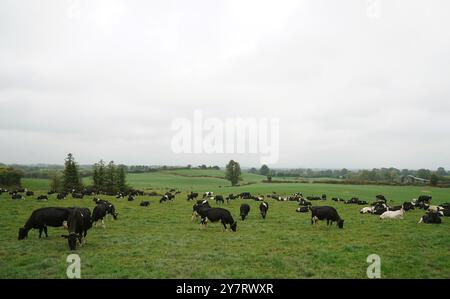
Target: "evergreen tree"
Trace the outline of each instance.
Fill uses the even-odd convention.
[[[259,171],[259,174],[266,176],[270,174],[270,170],[268,166],[264,164],[264,166],[263,164]]]
[[[123,165],[121,165],[117,167],[116,174],[116,181],[115,186],[117,190],[122,192],[126,190],[127,188],[126,181],[125,166]]]
[[[116,182],[116,178],[115,180],[116,174],[116,167],[113,161],[111,161],[107,166],[105,172],[105,188],[107,192],[112,192],[114,193],[118,191],[115,184]]]
[[[64,191],[71,192],[73,191],[71,190],[81,190],[82,188],[82,184],[81,179],[79,175],[78,168],[78,166],[75,161],[73,156],[70,152],[65,160],[65,168],[63,174],[63,187]]]

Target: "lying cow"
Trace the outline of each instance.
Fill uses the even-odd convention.
[[[311,208],[310,206],[311,214],[311,225],[315,224],[319,220],[327,220],[327,226],[330,225],[330,226],[335,222],[336,222],[338,227],[342,229],[344,224],[344,220],[340,218],[340,217],[336,209],[332,207],[328,206],[312,206]]]
[[[418,223],[436,224],[441,224],[442,221],[438,212],[428,212],[428,213],[421,217]]]
[[[243,222],[248,215],[250,211],[250,207],[249,205],[244,203],[240,207],[240,215]]]
[[[76,250],[77,240],[79,241],[80,245],[84,245],[87,232],[92,226],[91,215],[89,208],[74,208],[68,219],[67,224],[69,232],[69,235],[60,235],[67,239],[70,250]]]
[[[65,221],[67,221],[69,217],[73,210],[73,208],[51,207],[45,207],[33,211],[31,215],[23,227],[19,229],[18,239],[22,240],[28,236],[28,232],[32,229],[39,229],[39,238],[41,238],[43,230],[46,237],[48,237],[47,228],[48,226],[53,227],[59,227],[63,226]]]
[[[148,201],[142,201],[140,204],[140,206],[146,207],[150,205],[150,202]]]
[[[362,214],[373,214],[375,209],[374,207],[365,207],[361,209],[360,212]]]
[[[403,219],[404,214],[404,210],[402,207],[400,210],[394,211],[387,211],[380,215],[380,219]]]
[[[305,213],[309,211],[309,207],[305,206],[303,206],[298,208],[297,207],[296,212]]]

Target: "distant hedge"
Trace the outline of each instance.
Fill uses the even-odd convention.
[[[23,173],[13,168],[10,168],[0,167],[0,186],[20,186],[21,182],[21,178],[23,177]]]

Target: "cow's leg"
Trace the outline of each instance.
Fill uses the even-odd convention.
[[[46,236],[47,239],[48,237],[47,226],[44,226],[44,232]]]
[[[39,238],[41,238],[43,229],[41,226],[39,229]]]
[[[223,221],[222,220],[222,224],[224,228],[224,231],[227,231],[227,227],[225,222]]]
[[[102,222],[102,227],[105,228],[106,227],[104,221],[104,220],[102,217],[101,224]]]

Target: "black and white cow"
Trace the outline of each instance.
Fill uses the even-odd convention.
[[[41,195],[37,197],[37,200],[42,201],[47,201],[48,200],[48,196],[46,195]]]
[[[204,198],[208,197],[209,198],[213,196],[214,196],[214,192],[204,192],[203,197]]]
[[[97,223],[97,221],[101,220],[102,225],[105,229],[104,217],[105,219],[108,212],[107,210],[107,206],[103,204],[99,204],[97,205],[96,205],[92,213],[92,223],[94,223],[96,227]]]
[[[312,206],[311,208],[310,206],[311,214],[311,224],[315,224],[319,220],[327,220],[327,226],[333,224],[333,222],[336,222],[338,227],[342,229],[344,224],[344,220],[340,218],[340,217],[337,211],[334,207],[326,206]]]
[[[13,194],[11,198],[14,200],[22,199],[23,198],[21,194],[16,194],[18,193],[14,194]]]
[[[227,225],[230,225],[229,226],[233,232],[236,232],[237,228],[237,223],[233,218],[231,214],[228,210],[221,208],[204,208],[202,209],[201,210],[201,214],[199,213],[201,215],[202,219],[202,224],[206,229],[208,221],[213,223],[219,221],[223,224],[224,230],[227,230]]]
[[[297,207],[296,212],[304,213],[307,213],[309,211],[309,207],[305,206],[303,206],[298,208]]]
[[[262,218],[265,219],[269,208],[269,206],[267,202],[262,202],[259,207],[261,214]]]
[[[33,211],[31,215],[23,227],[19,229],[18,239],[22,240],[28,236],[28,232],[32,229],[39,229],[39,238],[41,238],[43,230],[47,238],[48,236],[47,227],[60,227],[64,225],[64,222],[68,220],[69,216],[72,212],[74,208],[50,207],[45,207]]]
[[[148,201],[142,201],[140,204],[140,206],[146,207],[150,205],[150,202]]]
[[[187,195],[187,199],[188,201],[196,199],[198,197],[198,193],[191,192],[191,193]]]
[[[106,207],[107,214],[109,214],[113,216],[114,220],[117,220],[118,213],[117,213],[114,205],[108,201],[96,198],[94,198],[94,203],[95,201],[96,205],[105,205]]]
[[[200,215],[201,218],[201,215],[199,213],[199,211],[204,209],[207,208],[211,208],[208,201],[205,199],[201,199],[203,200],[197,200],[196,204],[193,205],[193,209],[192,216],[191,220],[193,220],[199,217]]]
[[[85,239],[87,235],[87,231],[92,227],[91,211],[87,208],[74,208],[67,221],[67,223],[69,234],[60,236],[67,239],[70,250],[76,250],[77,240],[81,245],[85,244]]]
[[[250,206],[247,204],[245,203],[240,206],[240,216],[243,222],[245,219],[248,215],[250,211]]]
[[[32,191],[27,191],[26,194],[26,196],[34,196],[34,192]]]
[[[441,220],[439,212],[428,212],[428,213],[421,217],[421,218],[418,223],[436,224],[441,224],[442,221]]]
[[[222,203],[222,204],[224,203],[224,199],[222,195],[217,195],[213,197],[215,198],[214,199],[216,203],[217,204]]]

